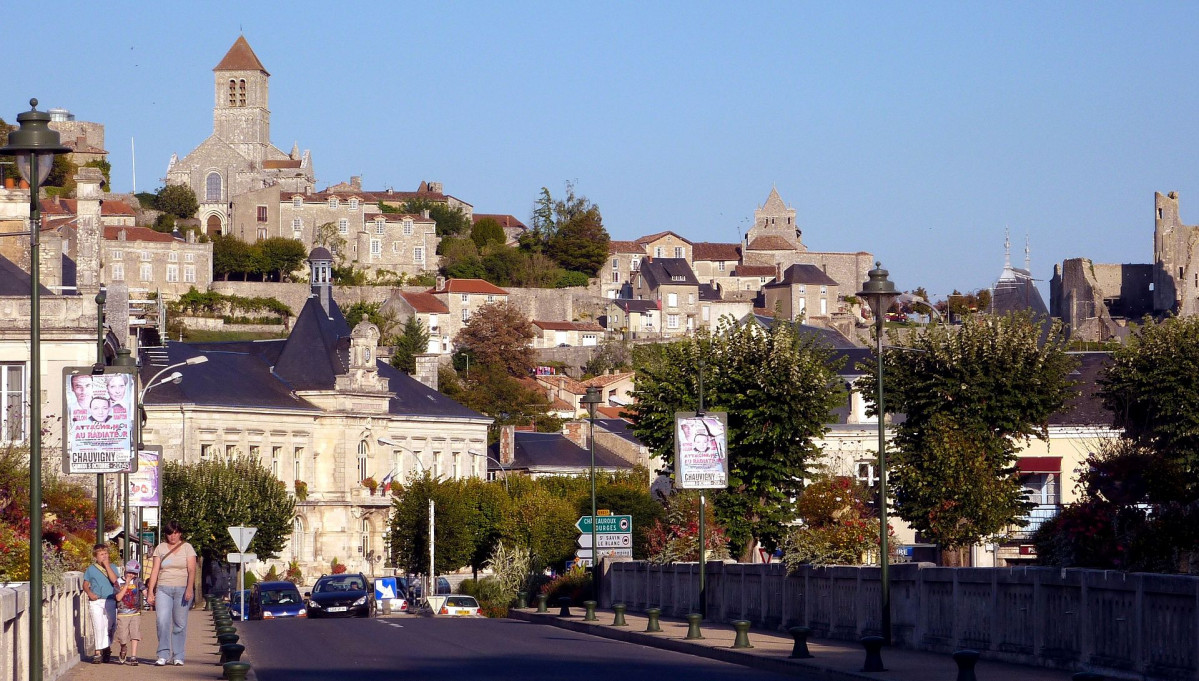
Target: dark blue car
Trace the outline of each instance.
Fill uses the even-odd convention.
[[[249,610],[246,617],[255,620],[296,617],[307,617],[305,603],[296,586],[290,582],[284,581],[258,582],[253,586],[247,599]]]

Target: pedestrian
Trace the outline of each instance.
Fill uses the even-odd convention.
[[[183,540],[183,529],[179,521],[171,520],[164,523],[163,532],[166,540],[158,545],[152,553],[153,563],[147,586],[147,602],[155,607],[158,643],[156,666],[171,664],[179,666],[184,664],[187,621],[193,598],[196,567],[196,553],[193,547]]]
[[[88,609],[93,630],[95,652],[91,663],[96,664],[108,661],[110,654],[110,623],[108,613],[108,601],[114,599],[118,578],[109,560],[109,548],[107,544],[99,543],[94,546],[93,552],[94,562],[85,570],[83,588],[89,600]]]
[[[124,569],[124,579],[116,593],[117,607],[115,641],[120,645],[118,663],[134,666],[138,666],[137,649],[140,638],[141,600],[143,586],[140,577],[140,566],[136,560],[129,560]]]

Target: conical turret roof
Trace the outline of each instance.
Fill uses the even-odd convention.
[[[239,36],[222,60],[213,70],[218,71],[259,71],[268,76],[271,75],[266,70],[244,37]]]

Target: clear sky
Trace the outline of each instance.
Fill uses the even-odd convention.
[[[694,241],[736,241],[774,185],[794,208],[811,250],[872,251],[903,290],[923,285],[933,294],[990,286],[1002,268],[1004,228],[1012,230],[1014,264],[1022,266],[1025,233],[1031,238],[1033,276],[1048,281],[1055,261],[1084,255],[1098,262],[1151,262],[1153,191],[1179,191],[1183,221],[1199,224],[1199,177],[1196,173],[1199,82],[1194,75],[1199,3],[912,3],[568,2],[70,2],[6,2],[0,22],[8,39],[0,85],[0,116],[11,122],[31,97],[105,125],[116,191],[132,187],[130,139],[136,138],[138,190],[159,187],[171,153],[186,154],[212,132],[213,67],[242,32],[270,72],[273,143],[311,149],[319,188],[360,174],[367,189],[415,189],[421,180],[436,180],[479,212],[510,213],[527,220],[541,185],[558,195],[567,181],[600,206],[611,237],[623,240],[669,228]]]

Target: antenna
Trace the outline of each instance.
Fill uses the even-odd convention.
[[[1011,265],[1010,260],[1010,230],[1005,226],[1005,268],[1010,269]]]
[[[134,139],[131,135],[132,173],[132,193],[137,194],[136,175],[136,156]]]
[[[1031,259],[1030,238],[1027,232],[1026,234],[1025,253],[1025,268],[1031,276]]]

